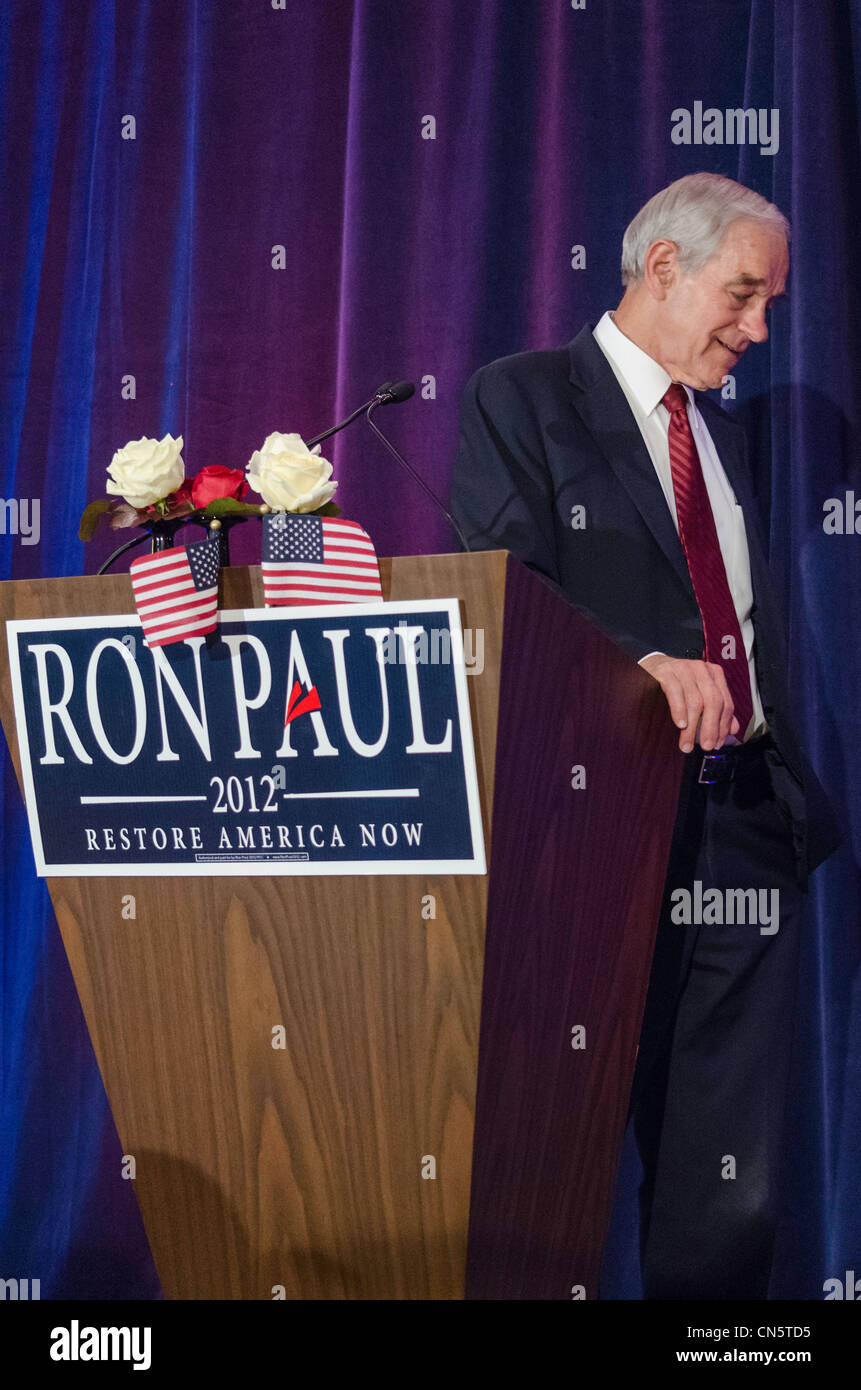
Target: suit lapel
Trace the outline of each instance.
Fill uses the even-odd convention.
[[[569,345],[574,406],[600,451],[631,498],[660,548],[690,595],[693,591],[684,553],[652,461],[625,396],[606,358],[592,335],[592,325],[587,325]]]

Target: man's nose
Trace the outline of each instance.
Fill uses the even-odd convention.
[[[766,341],[768,337],[768,329],[764,304],[760,302],[759,307],[747,306],[743,315],[739,321],[739,326],[749,339],[753,342],[758,343]]]

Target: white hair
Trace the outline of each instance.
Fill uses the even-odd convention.
[[[657,193],[640,209],[627,228],[623,238],[621,267],[623,285],[634,284],[643,280],[646,252],[652,243],[661,239],[673,241],[678,245],[678,263],[686,274],[697,274],[718,248],[731,223],[743,218],[770,225],[789,241],[790,224],[776,206],[754,191],[728,178],[716,174],[701,172],[682,177]]]

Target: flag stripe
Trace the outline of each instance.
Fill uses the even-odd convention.
[[[264,573],[269,582],[274,583],[284,582],[295,579],[323,584],[338,582],[349,584],[359,588],[379,588],[379,582],[377,577],[357,576],[350,572],[340,573],[334,575],[305,569],[292,571],[288,570],[274,570],[265,566]]]
[[[266,574],[263,579],[273,588],[283,588],[291,584],[302,584],[307,587],[325,590],[333,587],[350,589],[359,592],[376,592],[379,588],[379,584],[372,581],[360,581],[349,578],[341,579],[302,574],[290,575],[278,575]]]
[[[267,598],[283,601],[289,597],[303,596],[324,598],[328,601],[333,602],[339,599],[360,601],[373,599],[382,595],[363,591],[335,589],[306,588],[301,585],[296,585],[268,591]]]
[[[143,592],[135,589],[135,595],[138,605],[166,602],[173,598],[195,593],[193,582],[188,581],[149,589]]]
[[[150,627],[150,634],[156,637],[162,637],[168,633],[181,631],[187,632],[193,629],[197,630],[202,620],[198,615],[190,618],[180,618],[168,623],[164,622]],[[211,610],[206,617],[206,622],[214,625],[217,617],[217,610]]]
[[[207,605],[211,605],[213,596],[217,595],[217,588],[205,591],[193,598],[187,597],[151,605],[138,605],[138,612],[142,619],[145,615],[150,621],[154,615],[164,614],[166,618],[172,618],[178,612],[197,612]]]
[[[130,570],[136,605],[148,646],[160,646],[192,636],[205,635],[217,626],[219,547],[218,537],[211,536],[206,540],[186,548],[176,547],[133,561]]]
[[[137,594],[146,594],[147,589],[159,588],[161,584],[179,584],[183,581],[188,580],[188,570],[180,564],[176,564],[168,569],[161,570],[161,574],[147,574],[141,581],[132,574],[132,586]]]
[[[362,580],[378,580],[378,566],[359,566],[351,564],[322,565],[304,560],[296,563],[264,561],[263,568],[274,574],[281,572],[299,572],[306,571],[312,574],[318,574],[322,576],[353,575]]]
[[[136,574],[145,574],[152,570],[158,570],[171,563],[182,562],[185,556],[185,549],[181,547],[173,547],[157,552],[149,556],[138,557],[132,564]]]
[[[336,535],[341,533],[349,535],[356,535],[366,538],[367,534],[360,525],[356,522],[333,519],[327,519],[324,523],[326,529],[329,534]]]
[[[323,548],[324,563],[337,563],[342,561],[360,563],[372,563],[376,561],[375,551],[362,547],[332,546],[326,543]]]
[[[358,523],[317,517],[281,515],[278,519],[264,519],[262,567],[265,599],[268,605],[348,601],[359,602],[382,597],[377,557],[371,539]]]
[[[178,640],[193,636],[203,636],[217,628],[217,611],[209,625],[203,626],[198,622],[179,627],[173,628],[147,638],[147,646],[160,646],[170,644]]]

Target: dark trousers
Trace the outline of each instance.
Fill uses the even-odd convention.
[[[631,1112],[645,1177],[640,1192],[641,1248],[645,1299],[766,1299],[775,1233],[775,1191],[791,1045],[803,895],[798,887],[789,813],[777,795],[781,768],[770,771],[765,757],[734,782],[709,786],[697,784],[693,757],[683,783],[631,1098]],[[729,889],[759,889],[755,911],[750,897],[729,899]],[[674,922],[690,908],[690,915],[723,916],[724,921]],[[765,920],[776,903],[779,913],[772,923]],[[691,900],[673,894],[686,889]]]

